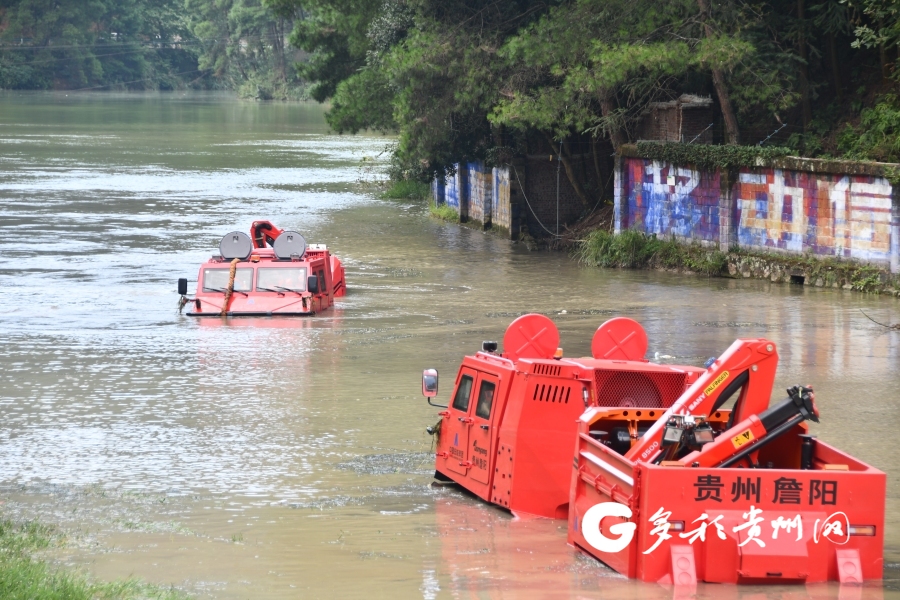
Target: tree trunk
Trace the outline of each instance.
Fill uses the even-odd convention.
[[[625,143],[620,130],[616,126],[615,128],[611,127],[609,133],[610,140],[615,150],[618,151],[619,146]],[[612,99],[608,96],[604,96],[600,101],[601,113],[604,117],[608,117],[615,109]]]
[[[274,37],[274,48],[277,68],[282,82],[286,81],[286,61],[284,37],[285,21],[283,18],[278,18],[275,27],[276,33]]]
[[[797,0],[797,16],[799,24],[798,45],[798,53],[801,60],[799,72],[799,79],[801,95],[802,120],[804,131],[808,130],[811,120],[811,109],[809,89],[808,70],[808,53],[804,30],[805,12],[804,0]]]
[[[837,98],[839,105],[843,100],[843,93],[840,72],[840,68],[837,57],[836,44],[833,32],[828,34],[828,39],[830,58],[832,69],[833,82]]]
[[[712,72],[713,83],[724,118],[728,144],[740,144],[740,139],[739,126],[733,108],[731,104],[724,73],[721,69],[713,67]],[[701,19],[703,23],[706,37],[713,40],[714,35],[711,27],[708,22],[709,4],[708,0],[697,0],[701,13]]]
[[[585,209],[590,207],[590,202],[585,191],[576,176],[570,160],[564,155],[560,153],[559,159],[574,190]],[[545,136],[552,150],[553,149],[559,149],[558,145],[549,134],[545,133]]]
[[[591,136],[591,147],[593,163],[599,189],[603,190],[605,181],[601,171],[597,149],[597,136]]]

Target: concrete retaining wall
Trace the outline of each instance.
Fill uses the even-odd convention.
[[[552,157],[524,156],[514,165],[488,169],[480,162],[457,164],[456,174],[445,181],[435,181],[432,185],[433,198],[436,204],[447,204],[459,212],[460,220],[485,229],[496,228],[498,232],[515,240],[524,226],[537,238],[554,232],[558,220],[561,232],[565,226],[576,221],[583,208],[565,174],[558,174],[558,165]]]
[[[499,168],[495,166],[492,171],[492,182],[493,182],[491,199],[492,205],[491,223],[493,227],[501,228],[508,233],[513,229],[512,222],[512,213],[510,199],[510,169],[506,167]]]
[[[491,223],[493,199],[493,177],[492,170],[488,169],[480,161],[466,164],[468,189],[468,220],[483,227],[489,227]]]
[[[459,212],[461,221],[483,229],[495,228],[505,236],[516,237],[518,233],[520,212],[513,197],[518,193],[518,187],[511,182],[509,167],[496,167],[489,169],[479,162],[458,164],[455,175],[443,181],[437,180],[432,183],[432,198],[437,205],[446,204]]]
[[[779,164],[728,171],[700,171],[688,165],[676,165],[626,155],[617,157],[615,179],[615,227],[617,232],[628,228],[726,249],[737,246],[741,248],[854,259],[900,271],[900,193],[883,175],[884,166],[868,165],[864,169],[853,163],[787,158]]]

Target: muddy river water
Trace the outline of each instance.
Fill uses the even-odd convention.
[[[591,333],[610,315],[627,315],[642,322],[661,361],[700,365],[739,337],[767,336],[779,345],[778,391],[794,383],[814,383],[823,420],[814,433],[889,473],[885,589],[867,587],[864,596],[900,598],[900,334],[867,321],[860,309],[883,322],[900,323],[900,301],[850,292],[658,273],[585,269],[560,253],[530,253],[521,245],[431,219],[421,202],[380,200],[369,185],[390,139],[329,134],[318,104],[247,104],[222,95],[48,94],[0,95],[0,515],[17,519],[38,518],[67,532],[67,544],[51,557],[106,579],[133,576],[214,598],[388,597],[407,598],[672,598],[663,586],[630,582],[566,546],[563,521],[519,520],[450,488],[432,487],[431,438],[424,431],[437,417],[419,394],[422,368],[439,368],[445,400],[462,354],[475,352],[483,339],[500,339],[511,318],[528,311],[550,314],[558,324],[567,357],[589,355]],[[333,310],[309,319],[196,320],[176,313],[176,278],[191,278],[228,230],[245,230],[258,217],[304,233],[309,241],[326,244],[345,261],[349,292]],[[749,588],[700,586],[699,597],[839,597],[836,586]]]

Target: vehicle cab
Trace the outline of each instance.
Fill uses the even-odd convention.
[[[271,240],[273,247],[258,247],[247,234],[240,232],[228,233],[221,241],[219,254],[214,255],[199,268],[195,296],[187,298],[187,279],[179,280],[179,291],[190,316],[304,316],[313,315],[332,306],[334,299],[345,294],[344,269],[339,259],[331,255],[324,244],[307,245],[302,235],[296,232],[278,230],[280,235]]]

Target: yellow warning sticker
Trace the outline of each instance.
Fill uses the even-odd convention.
[[[708,396],[720,386],[724,382],[728,379],[729,375],[729,371],[723,371],[711,384],[704,389],[704,395]]]
[[[739,448],[747,443],[752,442],[755,438],[751,430],[746,430],[731,439],[732,443],[735,448]]]

